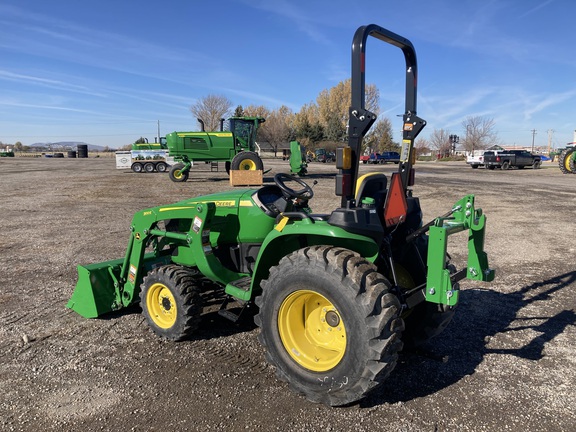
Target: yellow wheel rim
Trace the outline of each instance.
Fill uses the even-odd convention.
[[[173,174],[174,176],[174,178],[178,179],[182,178],[182,174],[181,170],[174,170]]]
[[[573,156],[573,154],[571,153],[567,155],[564,160],[565,169],[570,172],[571,171],[570,166],[570,160]]]
[[[239,165],[240,170],[256,170],[256,163],[253,161],[249,159],[244,159],[246,160],[242,160]]]
[[[165,329],[171,328],[175,324],[177,316],[177,309],[175,299],[172,293],[164,284],[156,283],[149,288],[146,297],[146,303],[149,314],[154,323],[159,327]]]
[[[306,290],[301,290],[291,293],[283,302],[278,313],[278,325],[280,337],[284,347],[293,360],[308,370],[319,372],[327,371],[337,366],[345,354],[347,338],[345,324],[336,308],[328,299],[314,291]]]

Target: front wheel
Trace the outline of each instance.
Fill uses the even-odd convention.
[[[141,286],[140,301],[142,312],[152,330],[158,335],[170,340],[179,341],[189,337],[198,326],[202,309],[200,296],[192,271],[176,265],[167,265],[151,270],[144,279]]]
[[[390,283],[377,271],[375,266],[350,250],[328,246],[315,246],[298,250],[283,258],[277,266],[271,268],[269,279],[262,281],[263,294],[255,299],[260,310],[254,321],[260,328],[259,340],[265,348],[267,361],[276,367],[276,374],[282,380],[288,382],[293,390],[310,400],[332,406],[339,406],[357,401],[384,381],[396,365],[398,354],[402,347],[401,334],[403,328],[398,298],[390,292]]]
[[[188,171],[183,172],[184,164],[182,163],[176,163],[170,168],[169,175],[170,179],[175,182],[183,182],[187,181],[189,173]]]
[[[501,169],[504,170],[508,170],[510,167],[510,162],[508,161],[504,161],[501,166]]]
[[[232,159],[231,164],[231,170],[263,170],[263,164],[261,159],[256,153],[248,151],[244,151],[239,153]]]

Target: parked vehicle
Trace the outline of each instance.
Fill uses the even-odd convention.
[[[218,132],[213,131],[209,132],[205,131],[204,123],[198,118],[202,130],[194,132],[173,132],[166,135],[167,147],[170,155],[176,162],[169,170],[169,178],[175,182],[184,182],[188,179],[190,170],[194,162],[200,161],[207,162],[213,162],[224,161],[227,173],[231,170],[263,170],[263,163],[259,155],[259,148],[256,142],[257,131],[265,119],[260,117],[231,117],[228,121],[228,127],[225,131],[223,119]]]
[[[315,152],[315,160],[318,162],[327,163],[334,162],[335,160],[335,153],[329,151],[325,149],[321,148],[322,149],[317,149]]]
[[[385,163],[392,162],[398,164],[399,164],[400,160],[400,155],[398,152],[392,151],[386,151],[380,154],[380,163]]]
[[[471,154],[467,156],[466,163],[472,167],[470,168],[476,169],[481,166],[484,166],[484,157],[485,151],[476,151]]]
[[[369,155],[365,155],[360,157],[360,161],[365,164],[367,163],[374,164],[381,164],[389,162],[393,162],[397,164],[400,162],[400,154],[396,152],[392,151],[386,151],[381,153],[373,153]]]
[[[541,167],[541,158],[539,155],[535,155],[525,150],[506,150],[504,151],[494,152],[494,154],[484,153],[484,164],[489,169],[501,168],[502,170],[506,170],[515,167],[522,169],[527,166],[532,166],[535,170]]]

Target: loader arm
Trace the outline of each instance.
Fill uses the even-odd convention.
[[[158,207],[141,211],[135,214],[130,227],[131,232],[125,256],[120,259],[78,267],[79,279],[73,294],[67,306],[86,318],[94,318],[109,312],[129,306],[138,301],[142,279],[152,269],[172,262],[192,268],[196,268],[206,277],[222,284],[241,278],[244,274],[234,272],[224,267],[214,255],[210,241],[210,223],[215,213],[216,205],[212,202],[204,202]],[[180,230],[158,229],[160,220],[166,222],[177,219]]]

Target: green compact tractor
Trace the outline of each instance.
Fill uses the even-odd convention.
[[[206,278],[221,286],[226,296],[221,314],[235,322],[244,309],[256,304],[255,322],[260,329],[259,337],[268,362],[276,368],[277,376],[311,401],[338,407],[359,400],[383,382],[395,366],[403,345],[417,345],[440,333],[451,320],[459,300],[459,280],[491,281],[494,276],[484,251],[485,215],[474,206],[474,195],[464,196],[445,214],[424,225],[418,198],[412,196],[414,140],[426,123],[416,115],[416,55],[411,42],[376,25],[358,28],[352,45],[352,105],[350,109],[348,146],[337,150],[336,194],[341,197],[341,205],[326,215],[312,212],[313,189],[298,177],[282,173],[275,175],[274,182],[257,189],[244,189],[193,198],[140,211],[133,218],[126,255],[121,259],[78,267],[78,284],[67,306],[88,319],[138,303],[151,329],[160,336],[175,341],[186,339],[198,328],[202,310],[202,291]],[[377,117],[365,109],[364,51],[369,36],[402,48],[406,62],[406,109],[403,119],[403,149],[398,171],[389,177],[379,172],[357,176],[363,138]],[[468,251],[467,266],[458,272],[447,256],[448,236],[467,231]]]
[[[223,120],[219,132],[205,132],[203,122],[199,119],[202,126],[202,132],[174,132],[166,135],[166,140],[169,154],[176,162],[171,168],[169,172],[170,179],[175,182],[185,182],[188,178],[190,169],[194,161],[201,161],[210,162],[225,161],[226,171],[235,170],[263,170],[263,163],[257,152],[256,139],[258,128],[266,119],[259,117],[233,117],[228,120],[229,124],[229,130],[223,131]]]

